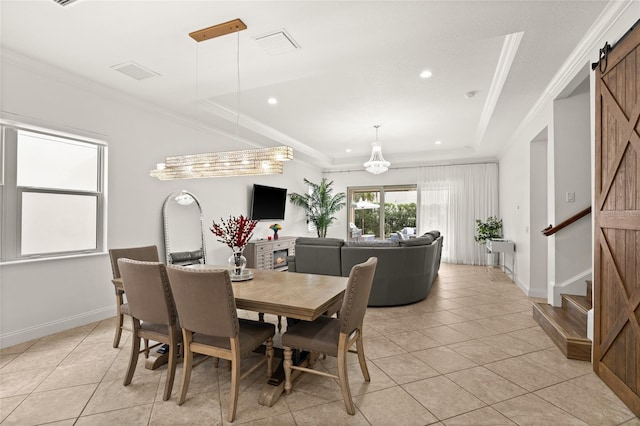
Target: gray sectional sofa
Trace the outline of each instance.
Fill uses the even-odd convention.
[[[439,271],[443,240],[443,236],[437,231],[431,231],[420,237],[402,241],[362,241],[354,242],[331,238],[296,238],[295,256],[288,256],[289,272],[298,272],[339,276],[348,276],[352,267],[356,264],[366,261],[370,256],[379,258],[368,306],[389,306],[402,305],[416,302],[426,298]]]

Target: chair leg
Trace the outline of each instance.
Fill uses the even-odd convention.
[[[193,360],[193,353],[191,349],[192,333],[183,329],[183,342],[182,342],[184,358],[183,361],[183,373],[181,385],[180,395],[177,404],[182,405],[185,400],[189,385],[192,368]]]
[[[165,384],[165,388],[163,398],[164,401],[170,399],[173,387],[174,380],[177,361],[178,347],[178,339],[175,331],[171,330],[169,331],[171,342],[169,349],[169,358],[168,363],[167,376]]]
[[[123,302],[123,296],[116,291],[116,307],[115,330],[115,334],[113,343],[113,347],[116,348],[119,346],[120,341],[122,332],[123,322],[124,318],[122,313],[121,306]]]
[[[341,389],[347,413],[351,415],[355,415],[355,408],[352,399],[349,385],[347,369],[347,360],[348,348],[346,344],[347,336],[341,333],[338,349],[338,375]]]
[[[292,387],[291,380],[292,352],[292,348],[288,346],[284,346],[284,360],[283,364],[285,375],[285,383],[284,387],[286,394],[290,394]]]
[[[282,316],[280,315],[277,316],[278,322],[277,326],[278,332],[281,332],[282,326]]]
[[[145,338],[144,341],[144,351],[145,359],[148,359],[149,357],[149,339]]]
[[[239,393],[240,371],[241,366],[240,361],[239,341],[235,338],[231,338],[230,341],[231,341],[230,345],[232,349],[231,372],[231,386],[229,398],[230,398],[229,406],[228,421],[233,422],[235,418],[237,407],[237,402]]]
[[[267,377],[271,377],[273,372],[272,367],[272,363],[274,355],[273,342],[272,338],[268,338],[266,342],[266,346],[267,368]]]
[[[370,375],[368,370],[364,352],[363,340],[361,331],[360,330],[356,341],[358,358],[362,373],[366,381],[370,381]]]
[[[133,325],[132,342],[131,351],[128,369],[123,383],[125,387],[130,384],[132,380],[136,367],[140,351],[140,338],[138,334],[140,326],[140,322],[137,318],[133,318]]]

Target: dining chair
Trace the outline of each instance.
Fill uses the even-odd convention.
[[[347,373],[347,354],[355,342],[357,349],[357,355],[362,373],[366,381],[370,381],[370,377],[366,363],[362,335],[363,321],[377,264],[377,258],[371,256],[366,262],[354,265],[351,269],[339,316],[336,318],[324,315],[311,322],[301,321],[290,326],[282,336],[282,343],[284,350],[285,392],[289,394],[292,388],[292,369],[338,379],[347,412],[352,415],[356,413],[351,395]],[[293,348],[311,352],[310,364],[317,353],[338,357],[338,376],[331,374],[305,367],[293,365],[292,358]]]
[[[115,334],[113,343],[113,347],[117,348],[120,342],[122,330],[124,327],[124,315],[130,316],[128,304],[124,300],[124,291],[116,285],[115,280],[121,278],[117,261],[121,258],[126,258],[136,260],[154,262],[158,262],[159,258],[157,246],[153,245],[152,246],[112,249],[109,250],[113,276],[113,280],[116,298],[116,313]],[[145,357],[148,357],[148,341],[145,340]]]
[[[267,366],[267,377],[272,375],[273,343],[272,339],[275,334],[274,324],[245,319],[238,319],[236,304],[228,270],[197,270],[181,266],[168,265],[167,270],[182,328],[184,353],[183,374],[178,406],[185,401],[193,365],[193,353],[225,359],[231,361],[231,383],[228,421],[232,423],[236,414],[240,380],[266,362]],[[248,354],[264,343],[266,347],[265,358],[241,375],[241,356]]]
[[[168,369],[163,397],[165,401],[169,399],[172,391],[179,349],[178,345],[181,340],[180,327],[174,301],[168,279],[165,265],[158,262],[145,262],[120,257],[118,264],[129,305],[129,310],[133,320],[133,331],[130,360],[123,384],[127,386],[131,383],[136,367],[140,351],[140,339],[144,338],[169,345]]]

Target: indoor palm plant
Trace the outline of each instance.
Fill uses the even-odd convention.
[[[346,193],[341,192],[333,194],[332,186],[333,182],[323,178],[319,184],[313,183],[305,178],[304,181],[310,188],[310,193],[304,194],[290,193],[290,200],[293,204],[304,209],[307,216],[307,221],[313,223],[316,229],[318,237],[325,238],[327,233],[328,228],[336,219],[333,215],[345,206]]]

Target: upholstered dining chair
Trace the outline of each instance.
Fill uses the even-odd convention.
[[[116,285],[115,280],[121,278],[117,261],[121,258],[126,258],[136,260],[154,262],[158,262],[159,258],[157,246],[153,245],[151,246],[136,247],[126,248],[110,249],[109,252],[111,262],[116,300],[116,310],[115,333],[113,344],[114,349],[118,347],[120,342],[122,331],[124,327],[124,315],[130,316],[128,304],[124,300],[124,291]],[[148,341],[145,340],[145,356],[148,357]]]
[[[178,344],[181,340],[180,326],[176,312],[175,305],[164,264],[157,262],[145,262],[122,258],[118,260],[118,264],[129,305],[129,310],[133,320],[133,331],[130,360],[123,384],[127,386],[131,383],[136,367],[140,351],[140,338],[157,341],[169,345],[168,367],[163,399],[168,401],[172,391],[179,349]]]
[[[377,264],[377,258],[371,256],[366,262],[355,265],[351,269],[340,313],[338,318],[322,316],[311,322],[302,321],[290,326],[282,336],[282,343],[284,347],[285,390],[288,395],[293,387],[291,382],[292,370],[296,370],[331,377],[339,380],[346,410],[351,415],[355,414],[355,410],[351,395],[347,373],[347,354],[355,342],[357,349],[357,355],[362,373],[366,381],[370,381],[370,377],[366,363],[362,335],[363,321]],[[292,348],[311,351],[311,361],[317,352],[338,358],[338,376],[300,366],[295,366],[292,362]]]
[[[273,324],[238,318],[231,280],[227,270],[198,270],[186,267],[169,265],[167,270],[182,328],[184,352],[183,374],[178,406],[185,401],[193,365],[193,354],[198,353],[231,361],[231,383],[228,421],[232,423],[236,414],[240,380],[267,362],[267,376],[271,376],[272,371],[273,347],[272,339],[275,334],[275,328]],[[241,356],[250,353],[264,342],[266,343],[266,357],[240,376]]]

